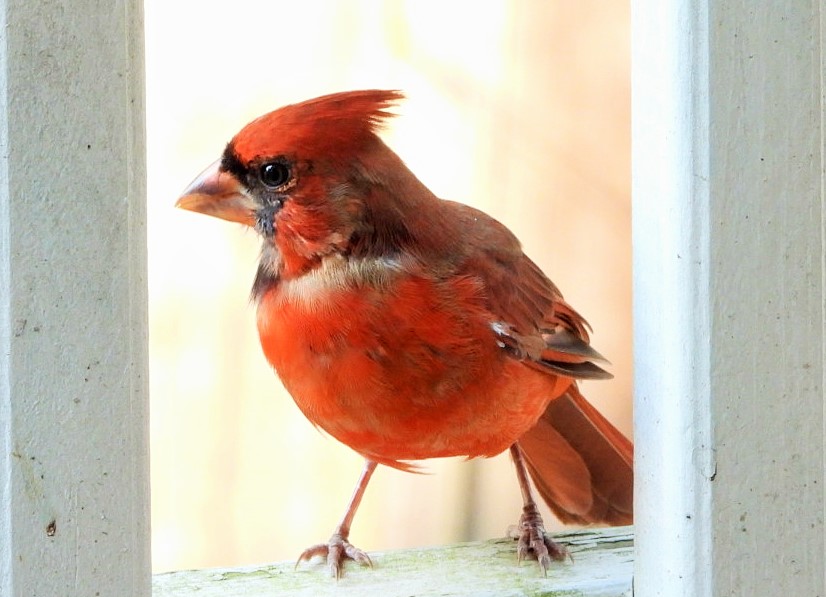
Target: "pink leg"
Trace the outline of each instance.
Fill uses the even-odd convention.
[[[567,549],[550,539],[545,532],[542,519],[532,495],[531,489],[521,450],[517,444],[513,444],[510,449],[523,499],[523,511],[518,525],[511,534],[513,538],[518,539],[517,553],[519,562],[529,556],[536,557],[543,574],[547,574],[552,560],[563,561],[568,555]]]
[[[299,557],[296,566],[303,560],[308,560],[317,555],[326,557],[327,563],[332,575],[337,579],[341,577],[344,560],[349,559],[356,561],[360,564],[372,566],[372,562],[366,553],[349,543],[348,539],[351,526],[356,512],[359,506],[369,481],[377,466],[376,462],[366,460],[364,468],[358,481],[344,516],[327,543],[314,545],[306,549]]]

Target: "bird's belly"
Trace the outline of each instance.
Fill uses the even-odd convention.
[[[498,348],[489,321],[472,287],[463,288],[458,280],[446,291],[425,280],[413,279],[395,286],[393,292],[343,291],[328,299],[313,302],[285,301],[275,293],[264,297],[259,307],[259,331],[265,355],[307,418],[364,456],[385,463],[448,456],[490,456],[505,450],[534,424],[552,397],[554,378],[513,360]]]

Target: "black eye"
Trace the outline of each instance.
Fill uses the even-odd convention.
[[[263,164],[260,168],[260,178],[264,185],[271,188],[276,188],[281,186],[288,182],[290,178],[290,170],[288,166],[281,162],[272,162]]]

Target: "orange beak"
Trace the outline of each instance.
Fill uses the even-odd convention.
[[[213,216],[227,220],[251,226],[255,226],[255,213],[260,207],[239,182],[236,177],[220,169],[220,159],[205,169],[186,189],[176,203],[176,207]]]

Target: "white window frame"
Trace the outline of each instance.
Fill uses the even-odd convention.
[[[637,490],[635,590],[639,596],[824,595],[824,165],[824,1],[633,0],[633,155]],[[112,0],[110,11],[90,0],[64,3],[62,16],[44,0],[1,0],[0,11],[0,595],[15,597],[38,595],[150,595],[146,310],[145,170],[142,3],[138,0]]]
[[[146,228],[143,44],[142,0],[73,0],[57,3],[40,0],[0,0],[0,596],[11,597],[149,596],[150,586]]]
[[[635,585],[638,595],[674,597],[824,595],[824,432],[823,399],[824,351],[824,184],[823,175],[824,112],[823,1],[787,1],[635,0],[632,5],[633,217],[635,324],[636,548]]]

